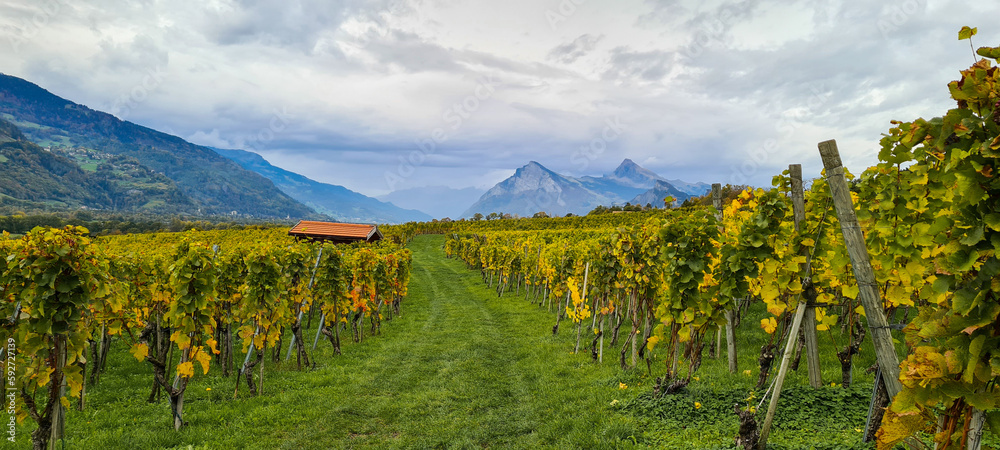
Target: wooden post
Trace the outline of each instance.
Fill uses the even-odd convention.
[[[773,420],[779,398],[792,354],[793,354],[797,335],[805,313],[807,300],[803,299],[799,304],[789,333],[785,351],[781,362],[779,371],[775,380],[773,390],[765,420],[760,431],[760,437],[758,443],[758,449],[762,450],[765,449],[766,443]]]
[[[785,350],[780,365],[779,370],[774,382],[773,390],[764,422],[761,428],[757,447],[762,450],[766,447],[766,443],[783,386],[791,358],[795,351],[799,330],[808,309],[807,304],[816,300],[809,295],[800,296],[798,307],[789,332]],[[804,218],[804,199],[801,176],[801,165],[796,164],[789,166],[792,183],[793,218],[796,231],[800,230],[800,223]],[[803,272],[803,287],[806,288],[810,276],[808,263],[799,269]]]
[[[323,249],[324,248],[320,247],[308,285],[307,289],[311,291],[322,255]],[[289,361],[294,347],[296,343],[296,336],[294,332],[292,334],[286,357],[286,361]],[[297,318],[297,322],[300,327],[303,316],[303,310],[300,308]]]
[[[598,362],[603,364],[603,348],[604,336],[605,324],[611,319],[606,315],[601,319],[600,324],[599,349],[598,350]]]
[[[725,330],[727,345],[727,352],[728,364],[730,373],[735,374],[738,370],[737,348],[736,348],[734,324],[735,318],[735,314],[733,309],[729,309],[724,312],[726,320]],[[721,221],[723,217],[722,213],[723,209],[721,194],[721,183],[714,183],[712,186],[712,193],[713,205],[716,210],[716,219]]]
[[[969,429],[970,429],[966,445],[966,450],[981,450],[983,429],[985,421],[985,415],[984,411],[977,408],[972,408],[970,423]]]
[[[807,305],[802,326],[802,331],[804,336],[807,359],[808,372],[810,385],[814,388],[819,388],[822,384],[822,377],[819,359],[818,343],[815,319],[815,305]],[[802,170],[800,164],[791,164],[789,168],[791,180],[791,194],[795,227],[797,233],[801,228],[801,223],[805,218],[803,185],[802,180]]]
[[[859,298],[864,309],[870,334],[872,338],[879,367],[882,371],[886,389],[891,400],[901,389],[899,378],[899,360],[894,347],[867,249],[856,215],[837,146],[834,139],[817,144],[821,155],[845,242],[859,289]]]
[[[582,297],[581,301],[583,305],[587,305],[587,298],[588,278],[589,272],[590,262],[587,262],[585,268],[585,275],[583,287]],[[582,328],[582,320],[577,323],[577,335],[576,344],[574,349],[574,353],[578,353],[580,343]],[[576,306],[574,309],[576,310]]]
[[[65,424],[65,408],[61,401],[57,400],[52,411],[52,418],[48,448],[52,450],[56,449],[57,442],[62,440],[64,436]],[[67,384],[64,370],[67,359],[67,349],[68,343],[65,336],[58,336],[56,342],[56,346],[57,355],[56,360],[57,368],[62,374],[62,379],[59,388],[59,399],[65,396]]]

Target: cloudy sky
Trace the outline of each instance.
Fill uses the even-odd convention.
[[[998,2],[829,0],[803,1],[750,0],[741,2],[650,0],[115,0],[4,0],[0,5],[0,72],[28,79],[65,98],[204,145],[255,150],[275,165],[371,195],[425,185],[489,188],[532,159],[560,173],[597,175],[613,170],[625,156],[669,178],[693,181],[765,184],[789,163],[802,163],[807,174],[819,175],[818,141],[837,138],[848,169],[858,172],[875,162],[880,133],[888,129],[890,120],[937,116],[952,106],[945,85],[974,61],[968,42],[956,41],[962,25],[979,26],[975,45],[1000,45],[1000,28],[989,28],[1000,14]]]

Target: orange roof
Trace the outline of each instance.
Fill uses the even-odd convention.
[[[377,240],[383,238],[376,225],[308,221],[302,220],[289,230],[289,235],[322,239],[347,240],[351,241],[358,240]]]

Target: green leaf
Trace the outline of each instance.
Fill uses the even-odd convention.
[[[966,245],[972,246],[978,243],[984,239],[984,229],[982,226],[978,226],[971,229],[965,236],[960,239],[960,243]]]
[[[960,315],[966,315],[975,307],[976,303],[977,293],[974,289],[963,288],[954,293],[952,305],[956,313]]]
[[[995,231],[1000,231],[1000,214],[996,213],[989,213],[984,216],[984,222],[986,226]]]
[[[984,57],[995,59],[1000,59],[1000,47],[981,47],[977,50],[977,54]]]
[[[986,413],[986,423],[994,435],[1000,435],[1000,411],[992,411]]]
[[[958,39],[961,40],[969,39],[973,36],[977,34],[977,28],[971,28],[967,26],[963,26],[958,34]]]

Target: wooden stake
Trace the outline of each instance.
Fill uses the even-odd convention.
[[[581,300],[583,305],[587,305],[587,295],[588,279],[590,262],[586,262],[585,275],[583,287],[582,298]],[[578,353],[581,336],[582,326],[582,320],[577,323],[577,335],[576,344],[574,349],[574,353]]]
[[[815,301],[814,295],[810,295],[809,292],[814,292],[811,287],[810,274],[811,269],[807,257],[807,263],[802,267],[803,287],[808,291],[803,295],[799,297],[799,303],[789,332],[785,350],[780,365],[779,370],[774,382],[773,390],[765,420],[762,426],[758,443],[758,448],[764,450],[776,410],[791,357],[794,353],[799,330],[809,308],[808,304]],[[801,165],[795,164],[789,166],[792,183],[791,197],[793,202],[793,217],[795,230],[800,231],[801,222],[804,218],[804,199],[801,176]]]
[[[775,380],[773,390],[765,420],[761,428],[758,444],[758,449],[762,450],[765,449],[766,443],[772,423],[790,360],[794,350],[797,335],[805,313],[807,300],[803,299],[800,303],[796,311],[786,344],[786,348],[780,366],[779,371]]]
[[[986,419],[984,411],[977,408],[972,408],[969,430],[966,446],[966,450],[980,450],[982,442],[983,427]]]
[[[735,316],[733,308],[724,312],[726,320],[725,331],[727,343],[727,352],[728,364],[730,373],[735,374],[738,370],[738,364],[734,325]],[[721,183],[714,183],[712,186],[712,193],[713,205],[716,210],[716,220],[721,221],[723,217],[722,213],[723,209],[721,194]]]
[[[318,253],[310,279],[308,283],[307,290],[311,291],[322,255],[323,248],[319,247]],[[292,354],[292,351],[296,343],[296,336],[293,332],[292,335],[286,356],[286,361],[289,361]],[[302,310],[300,304],[300,309],[297,318],[297,322],[301,328],[301,325],[304,311]]]
[[[818,343],[815,319],[815,306],[808,304],[802,324],[807,360],[808,372],[810,385],[814,388],[822,387],[822,377],[819,359]],[[791,194],[795,227],[796,232],[800,231],[801,223],[805,218],[802,170],[800,164],[791,164],[789,168],[791,180]]]
[[[834,139],[817,144],[824,164],[832,196],[837,212],[845,242],[859,288],[859,298],[864,308],[879,367],[882,371],[887,392],[891,400],[901,389],[899,378],[899,359],[894,347],[884,311],[882,300],[880,296],[864,239],[856,215],[837,146]]]
[[[52,411],[50,438],[48,442],[48,448],[52,450],[56,449],[56,443],[64,438],[65,422],[65,408],[61,401],[57,400]],[[58,395],[60,400],[64,395],[65,397],[67,384],[64,370],[67,358],[67,344],[65,336],[60,336],[56,341],[56,349],[57,353],[56,362],[58,367],[57,370],[63,373]]]

